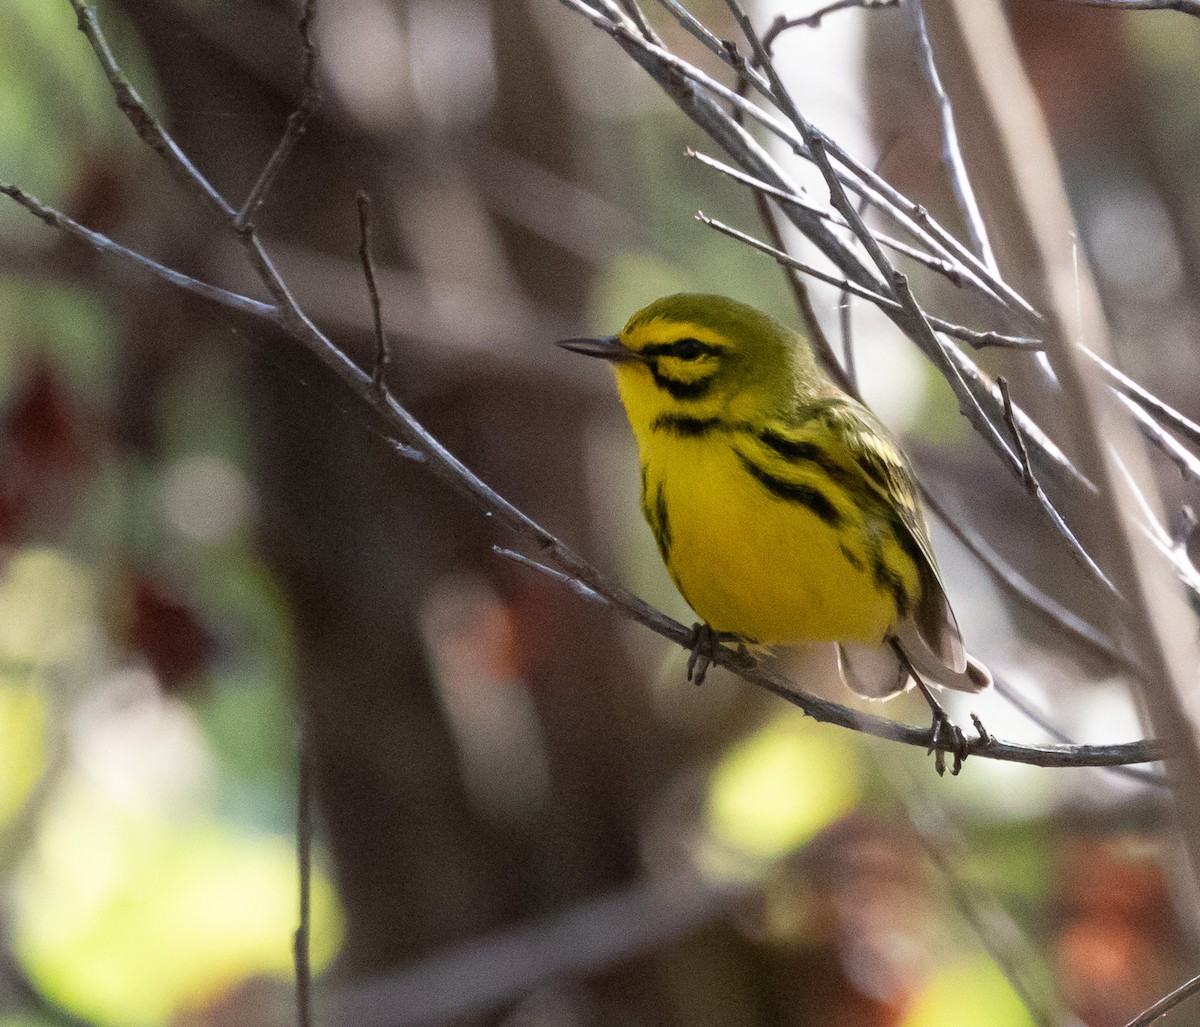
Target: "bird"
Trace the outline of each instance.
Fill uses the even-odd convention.
[[[634,314],[617,335],[561,340],[560,347],[609,362],[639,450],[642,508],[672,581],[697,616],[688,678],[698,665],[701,681],[718,642],[765,647],[834,643],[842,678],[853,691],[872,700],[890,698],[917,684],[933,708],[932,749],[942,724],[952,727],[927,687],[933,686],[978,693],[992,682],[988,668],[968,654],[939,574],[912,467],[897,443],[870,410],[839,387],[818,363],[807,337],[752,306],[719,295],[680,293],[658,299]]]

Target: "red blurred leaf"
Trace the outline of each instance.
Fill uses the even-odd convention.
[[[84,428],[82,412],[69,393],[57,368],[48,360],[39,357],[34,362],[4,421],[3,436],[30,463],[56,470],[76,469],[85,462]]]
[[[0,544],[13,544],[30,532],[43,537],[56,537],[64,528],[98,449],[94,418],[68,388],[60,371],[51,360],[39,356],[30,362],[14,397],[0,418]]]
[[[178,694],[187,692],[205,672],[215,652],[215,639],[192,608],[172,595],[165,587],[143,575],[135,574],[133,582],[133,618],[129,636],[130,648],[140,653],[148,660],[160,681],[164,692]]]

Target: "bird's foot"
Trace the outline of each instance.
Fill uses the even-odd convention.
[[[735,645],[740,659],[747,667],[753,664],[753,657],[748,649],[742,636],[732,632],[717,631],[706,623],[696,622],[686,642],[691,651],[687,663],[687,679],[699,685],[704,682],[708,669],[713,663],[717,649],[723,644]]]
[[[952,740],[949,750],[953,756],[951,771],[952,777],[958,775],[969,753],[967,740],[963,730],[954,723],[924,682],[916,678],[918,687],[929,705],[932,715],[929,743],[927,753],[934,754],[936,772],[941,776],[945,775],[946,765],[946,750],[941,745],[944,732],[948,733]],[[986,736],[976,718],[976,727],[981,729],[981,737]]]

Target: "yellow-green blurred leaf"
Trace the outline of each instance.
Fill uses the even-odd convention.
[[[861,793],[857,753],[848,735],[796,715],[781,716],[731,749],[714,772],[709,786],[707,818],[711,836],[753,858],[775,859],[799,847],[856,806]]]
[[[22,807],[45,768],[45,742],[48,718],[39,680],[20,682],[9,680],[0,672],[0,829],[5,827]]]
[[[949,1024],[960,1024],[972,1027],[1025,1027],[1034,1023],[1017,995],[994,963],[986,957],[949,965],[932,974],[909,1008],[901,1027],[944,1027]]]
[[[201,1006],[242,980],[259,975],[286,977],[291,973],[291,935],[297,920],[297,883],[293,841],[284,835],[265,835],[209,821],[173,822],[103,790],[79,774],[63,784],[30,859],[18,876],[12,920],[13,948],[24,969],[51,1000],[94,1023],[134,1027],[167,1024],[178,1011]],[[313,882],[313,959],[318,969],[330,961],[340,940],[340,914],[329,878],[316,872]]]

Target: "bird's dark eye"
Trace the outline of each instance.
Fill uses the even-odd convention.
[[[684,360],[692,360],[697,359],[708,351],[707,347],[697,339],[688,337],[674,343],[671,348],[672,355]]]

